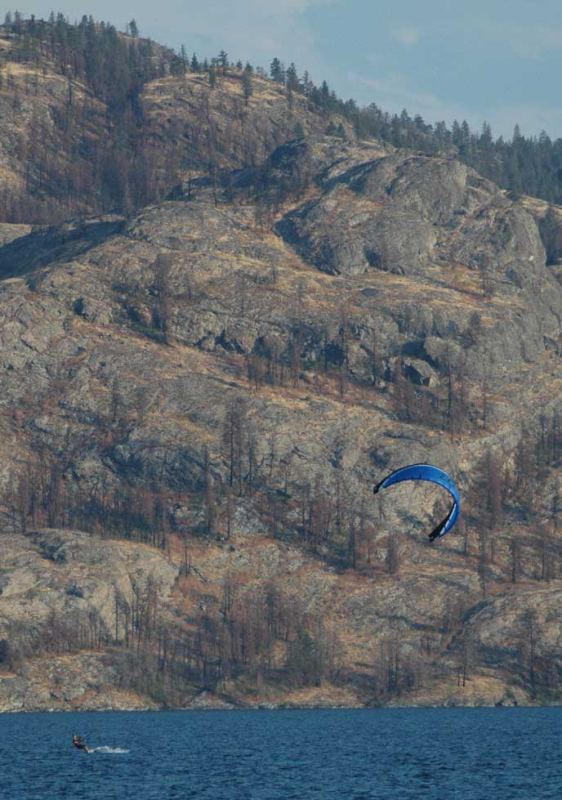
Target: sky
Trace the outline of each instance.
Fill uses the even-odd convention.
[[[78,21],[84,13],[109,21],[121,29],[134,17],[142,35],[177,48],[182,44],[200,57],[213,56],[223,47],[232,60],[242,59],[267,68],[275,55],[287,64],[294,60],[300,73],[307,69],[317,84],[325,78],[342,98],[353,98],[362,105],[374,102],[384,111],[399,112],[405,107],[411,115],[420,114],[427,122],[465,120],[477,130],[487,121],[495,136],[511,137],[516,122],[525,135],[539,135],[543,129],[553,138],[562,137],[562,2],[558,0],[341,0],[145,0],[57,0],[56,5],[44,0],[21,0],[16,7],[26,15],[47,16],[52,9]]]

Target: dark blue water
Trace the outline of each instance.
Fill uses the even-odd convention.
[[[170,800],[190,798],[201,800],[410,800],[504,800],[562,799],[562,709],[382,709],[366,710],[149,713],[36,714],[0,716],[0,799],[5,800],[60,800],[64,798],[100,800]],[[90,745],[107,749],[90,754],[81,753],[69,745],[74,731],[84,734]]]

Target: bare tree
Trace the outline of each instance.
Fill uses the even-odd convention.
[[[155,296],[155,301],[153,305],[152,315],[154,327],[161,332],[163,340],[166,344],[170,343],[170,309],[171,297],[170,276],[173,263],[173,255],[166,253],[160,253],[153,265],[154,275],[154,282],[153,289]]]
[[[389,574],[394,575],[399,571],[400,565],[400,555],[396,535],[392,532],[388,534],[387,545],[387,549],[385,563],[386,570]]]
[[[521,543],[517,538],[513,537],[510,543],[511,567],[511,582],[516,583],[521,573]]]

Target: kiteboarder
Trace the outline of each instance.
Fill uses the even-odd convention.
[[[88,752],[88,748],[86,742],[82,736],[75,734],[72,737],[72,745],[78,749],[83,751]]]

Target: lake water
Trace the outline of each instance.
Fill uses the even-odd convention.
[[[539,709],[383,709],[361,710],[34,714],[0,715],[0,800],[60,800],[64,798],[96,800],[170,800],[190,798],[201,800],[411,800],[537,800],[562,798],[562,708]],[[87,755],[70,747],[72,733],[80,732],[97,751]]]

